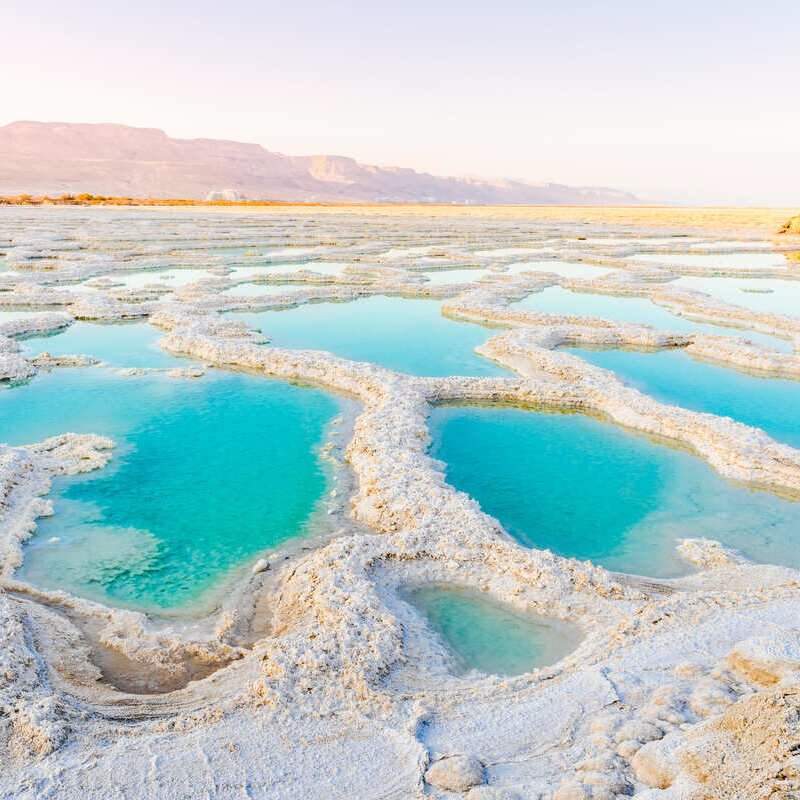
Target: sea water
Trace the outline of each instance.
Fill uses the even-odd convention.
[[[497,518],[511,536],[524,545],[596,562],[614,570],[663,577],[686,573],[689,567],[677,558],[674,546],[682,537],[706,537],[722,541],[758,561],[800,566],[800,543],[796,540],[800,524],[800,504],[728,483],[699,458],[590,417],[577,414],[546,413],[503,407],[440,407],[431,414],[432,455],[445,463],[447,480],[456,488],[475,497],[487,513]]]
[[[108,435],[117,443],[110,463],[105,469],[55,481],[54,516],[42,519],[27,547],[19,576],[40,587],[65,590],[107,603],[155,612],[169,612],[215,602],[229,575],[243,568],[260,554],[304,533],[329,481],[318,453],[330,421],[340,410],[340,402],[320,391],[249,375],[213,371],[203,379],[182,380],[156,374],[124,378],[105,368],[69,368],[38,376],[28,384],[0,392],[0,439],[15,444],[31,443],[67,431]]]
[[[746,338],[769,346],[783,352],[791,351],[791,344],[785,340],[751,331],[696,322],[674,314],[645,298],[575,292],[555,286],[531,294],[523,300],[513,304],[511,307],[554,314],[596,317],[614,321],[648,325],[654,328],[678,332],[695,332]]]
[[[787,259],[780,253],[638,253],[628,257],[630,261],[653,262],[660,264],[693,267],[723,268],[738,269],[764,269],[786,267],[788,263]]]
[[[178,359],[160,348],[157,342],[166,334],[160,330],[144,322],[110,323],[75,322],[70,326],[52,334],[24,338],[21,342],[24,355],[31,357],[43,352],[58,356],[69,355],[87,355],[111,366],[122,368],[170,368],[190,366],[191,362],[185,359]]]
[[[302,305],[288,310],[229,315],[263,331],[273,345],[284,348],[326,350],[350,360],[373,362],[396,371],[421,376],[465,375],[474,376],[509,375],[502,368],[475,354],[474,348],[488,339],[493,332],[475,324],[455,321],[441,316],[441,305],[439,301],[376,296],[348,302],[327,302]]]
[[[759,312],[780,314],[800,317],[800,281],[763,278],[706,278],[687,276],[676,280],[672,285],[700,291],[731,304],[745,307]]]
[[[730,417],[751,426],[761,428],[778,441],[800,448],[800,381],[759,377],[695,360],[682,350],[674,349],[651,352],[639,352],[623,350],[604,350],[570,349],[573,353],[594,364],[613,371],[628,384],[663,402],[694,410]]]
[[[404,596],[427,620],[430,626],[454,657],[457,671],[463,673],[473,670],[491,674],[516,675],[557,662],[577,646],[580,636],[575,628],[555,621],[528,615],[508,605],[469,589],[448,587],[432,584],[408,590]]]

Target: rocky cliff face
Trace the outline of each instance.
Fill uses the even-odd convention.
[[[256,200],[495,203],[636,204],[635,196],[611,189],[571,187],[555,184],[534,185],[510,180],[494,181],[435,176],[402,168],[384,168],[361,164],[348,157],[324,155],[293,157],[271,152],[258,145],[215,139],[172,139],[160,130],[109,124],[88,124],[17,122],[0,127],[0,194],[13,195],[22,193],[55,195],[84,192],[118,196],[203,199],[211,192],[232,191],[238,196]]]

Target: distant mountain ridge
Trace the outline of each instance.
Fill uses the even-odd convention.
[[[173,139],[160,130],[112,124],[51,123],[20,121],[0,127],[0,195],[87,193],[116,196],[203,199],[214,192],[251,200],[474,203],[501,204],[637,204],[634,195],[608,188],[572,187],[549,183],[539,185],[505,179],[489,180],[458,177],[439,177],[405,168],[366,166],[349,157],[330,155],[288,156],[267,150],[258,144],[212,139]]]

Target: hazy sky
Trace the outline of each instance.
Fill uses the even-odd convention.
[[[340,153],[371,163],[404,165],[440,174],[470,174],[620,187],[649,198],[690,202],[800,204],[800,5],[794,0],[755,3],[677,0],[516,2],[504,0],[486,3],[409,0],[400,3],[245,0],[174,2],[95,0],[0,1],[0,124],[22,118],[51,121],[106,121],[162,128],[177,137],[207,136],[257,142],[270,149],[293,154]]]

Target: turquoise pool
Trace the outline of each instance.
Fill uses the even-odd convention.
[[[592,560],[614,570],[663,577],[685,574],[689,569],[674,553],[677,538],[702,536],[720,540],[759,561],[800,566],[800,546],[796,540],[800,524],[800,505],[768,494],[731,485],[698,458],[586,416],[536,412],[502,407],[444,407],[435,409],[431,417],[432,455],[445,463],[448,482],[476,498],[486,512],[497,518],[514,538],[528,547],[546,548],[565,556]]]
[[[693,359],[683,351],[674,349],[654,352],[638,352],[622,350],[599,350],[574,349],[570,351],[592,363],[615,372],[628,384],[664,402],[695,410],[733,418],[752,426],[761,428],[778,441],[800,448],[800,381],[760,378]]]
[[[191,362],[186,359],[178,359],[158,347],[158,340],[164,336],[164,332],[144,322],[116,323],[101,323],[75,322],[71,326],[53,334],[26,338],[21,342],[24,354],[30,357],[46,351],[54,355],[88,355],[117,368],[171,368],[188,366]]]
[[[464,673],[474,670],[490,674],[517,675],[557,662],[576,647],[580,639],[577,629],[549,620],[529,616],[507,605],[468,589],[446,587],[433,584],[412,589],[404,593],[404,598],[425,616],[431,628],[441,639],[454,658],[457,672]]]
[[[27,547],[20,577],[42,587],[66,590],[107,603],[161,613],[192,609],[215,602],[226,586],[225,576],[250,563],[258,554],[303,533],[329,481],[317,453],[330,420],[340,411],[340,402],[323,392],[245,374],[214,372],[199,380],[178,380],[155,374],[122,379],[107,369],[61,369],[35,378],[29,384],[0,392],[0,439],[15,444],[34,442],[65,431],[100,433],[117,441],[113,459],[104,470],[55,481],[54,516],[43,519]]]
[[[786,353],[792,348],[788,341],[756,332],[695,322],[674,314],[644,298],[572,292],[557,285],[531,294],[511,307],[555,314],[597,317],[615,321],[649,325],[655,328],[679,332],[698,332],[747,338],[755,342],[762,343]]]
[[[358,361],[370,361],[396,371],[423,376],[465,375],[480,376],[508,375],[502,368],[476,354],[473,349],[491,336],[491,331],[478,325],[450,320],[441,315],[441,305],[439,301],[377,296],[349,302],[327,302],[302,305],[285,311],[273,311],[230,315],[263,331],[275,346],[287,348],[328,350],[339,356]]]

